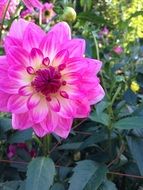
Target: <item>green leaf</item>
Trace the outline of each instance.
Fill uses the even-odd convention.
[[[97,190],[102,183],[105,179],[107,171],[107,168],[106,167],[101,165],[96,171],[86,186],[84,190]]]
[[[120,120],[113,124],[114,129],[115,128],[122,129],[128,129],[126,130],[132,129],[136,129],[143,128],[143,117],[135,116],[131,117],[128,117]]]
[[[112,182],[108,180],[107,180],[97,189],[100,190],[117,190],[116,185]]]
[[[134,137],[131,137],[127,136],[127,140],[129,147],[134,159],[135,159],[136,162],[138,166],[138,168],[142,176],[143,176],[143,147],[142,149],[143,145],[143,139]]]
[[[98,16],[94,13],[87,11],[89,12],[80,13],[78,14],[78,18],[81,20],[85,21],[89,21],[93,23],[101,25],[104,24],[108,25],[106,20],[101,16]]]
[[[85,160],[77,163],[77,166],[72,170],[74,171],[73,175],[70,180],[70,183],[69,190],[82,190],[88,185],[93,183],[93,177],[95,181],[96,179],[96,187],[97,187],[99,183],[99,186],[102,180],[103,182],[105,175],[105,174],[107,170],[105,168],[107,167],[101,168],[104,167],[90,160]],[[100,170],[102,172],[99,174]],[[98,176],[99,175],[99,178]]]
[[[5,132],[6,132],[11,129],[12,129],[12,124],[11,126],[12,120],[8,118],[1,118],[0,121],[0,129]]]
[[[78,147],[80,147],[82,143],[80,142],[76,142],[78,143],[67,143],[62,145],[57,148],[60,150],[75,150],[80,148]]]
[[[9,137],[8,142],[11,143],[21,143],[26,141],[32,139],[32,129],[28,129],[23,131],[18,131],[14,133]]]
[[[96,105],[96,110],[94,110],[91,114],[89,118],[93,121],[95,121],[102,124],[106,126],[108,126],[110,121],[110,118],[108,114],[104,113],[104,111],[109,105],[109,103],[104,101],[101,102]]]
[[[27,177],[26,182],[26,190],[49,190],[53,183],[55,174],[55,167],[53,162],[50,158],[44,157],[40,157],[31,161],[28,167]]]
[[[64,186],[62,184],[58,183],[54,184],[52,188],[49,190],[65,190]]]
[[[23,181],[7,181],[9,182],[1,183],[0,184],[0,190],[17,190],[20,186],[22,182]]]

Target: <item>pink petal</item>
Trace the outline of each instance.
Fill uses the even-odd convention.
[[[21,86],[27,85],[32,82],[30,81],[32,80],[31,77],[27,72],[25,67],[23,66],[17,65],[19,66],[14,66],[10,67],[8,71],[8,75],[10,79],[11,81],[11,79],[18,82]]]
[[[39,50],[41,49],[34,48],[31,50],[30,57],[30,63],[33,68],[40,68],[42,62],[44,57],[43,58],[43,53]]]
[[[69,56],[69,54],[67,50],[63,50],[59,52],[58,52],[55,57],[52,63],[52,64],[54,67],[58,66],[62,64],[65,64]]]
[[[44,56],[45,57],[49,57],[49,58],[52,63],[53,59],[58,52],[59,46],[59,39],[57,38],[57,34],[53,32],[51,32],[47,34],[43,39],[40,45],[40,48],[39,49],[43,52]]]
[[[7,62],[7,60],[6,56],[0,56],[0,79],[8,78],[7,77],[7,73],[9,66]]]
[[[0,111],[4,112],[8,112],[7,105],[8,100],[10,96],[9,94],[3,93],[1,90],[0,92]]]
[[[37,136],[41,137],[45,136],[48,132],[41,127],[41,124],[34,124],[32,127]]]
[[[39,48],[39,45],[43,38],[44,38],[45,34],[45,33],[40,27],[33,23],[30,23],[26,29],[24,33],[23,42],[23,48],[27,50],[29,52],[30,52],[32,48]]]
[[[7,78],[4,78],[0,80],[0,90],[6,93],[11,94],[18,94],[18,91],[21,86],[19,83],[8,78],[8,75]]]
[[[50,111],[49,112],[47,116],[41,123],[42,128],[48,132],[48,133],[52,133],[57,126],[58,122],[58,120],[59,116],[54,112]]]
[[[76,116],[77,118],[81,118],[88,117],[91,109],[90,108],[89,101],[85,98],[81,99],[83,100],[77,100],[76,103],[77,108],[76,111]]]
[[[59,100],[55,97],[51,97],[51,101],[49,101],[49,104],[52,110],[56,112],[59,112],[60,110],[60,106],[61,108]]]
[[[32,125],[32,123],[30,119],[29,114],[27,111],[26,113],[14,114],[12,114],[12,125],[14,129],[16,129],[23,130],[31,127]]]
[[[40,8],[38,9],[42,8],[42,3],[38,0],[23,0],[23,2],[28,9],[33,10],[33,8]]]
[[[23,66],[28,66],[29,64],[29,55],[26,50],[23,49],[19,47],[13,47],[9,48],[9,49],[7,53],[9,54],[7,54],[8,60],[10,66],[14,66],[18,65]]]
[[[18,39],[14,37],[7,36],[4,41],[4,46],[7,53],[9,51],[9,47],[10,48],[13,46],[22,47],[22,41],[21,41]]]
[[[54,133],[63,138],[67,138],[68,134],[69,135],[72,125],[73,119],[71,118],[66,119],[68,118],[64,118],[60,117],[58,121],[58,124],[55,130],[54,129]]]
[[[61,107],[59,112],[56,113],[65,118],[71,118],[75,116],[76,112],[76,107],[74,106],[76,106],[74,101],[69,99],[66,99],[62,97],[58,97],[58,99],[60,103]]]
[[[33,120],[33,122],[38,123],[44,120],[47,115],[49,110],[48,111],[47,101],[45,99],[41,99],[40,103],[30,111],[31,116]]]
[[[68,61],[66,63],[66,67],[63,71],[63,75],[65,73],[70,73],[68,72],[73,73],[78,73],[82,75],[83,75],[84,72],[86,72],[89,64],[88,63],[85,59],[86,58],[82,58],[83,57],[79,58],[72,58],[68,59]]]
[[[96,74],[100,71],[102,66],[102,62],[98,60],[94,59],[87,58],[83,58],[86,59],[84,60],[88,62],[88,72],[94,73],[93,72]]]
[[[31,95],[27,102],[27,106],[29,110],[32,109],[37,106],[40,102],[41,97],[40,96],[39,94],[34,94],[32,95]]]
[[[32,87],[27,85],[28,86],[22,86],[19,90],[19,92],[18,90],[19,95],[26,96],[28,96],[32,94],[33,92],[33,88]]]
[[[80,81],[81,77],[81,75],[77,73],[71,73],[73,72],[65,74],[62,76],[62,78],[65,82],[66,81],[67,84],[74,84],[79,81]]]
[[[81,39],[75,39],[71,40],[66,42],[66,44],[64,41],[62,45],[61,43],[61,49],[67,49],[69,53],[69,56],[70,58],[75,57],[83,57],[83,56],[85,52],[85,41]]]
[[[94,88],[88,91],[88,94],[87,98],[89,99],[90,105],[96,104],[97,103],[102,100],[105,95],[105,93],[103,89],[100,84],[97,84],[99,85]]]
[[[17,114],[21,113],[24,113],[28,111],[27,104],[27,97],[25,96],[26,97],[22,96],[16,95],[11,95],[11,96],[8,101],[7,107],[8,107],[9,112],[12,112]]]
[[[24,32],[25,32],[25,30],[27,27],[29,23],[29,22],[23,19],[17,19],[19,20],[14,20],[14,21],[11,26],[9,33],[9,35],[7,36],[13,37],[21,41],[22,41]]]
[[[54,26],[53,27],[50,31],[51,32],[57,33],[56,34],[58,39],[60,40],[59,43],[63,43],[66,42],[66,41],[71,39],[71,31],[69,25],[65,22],[61,22],[59,23]]]

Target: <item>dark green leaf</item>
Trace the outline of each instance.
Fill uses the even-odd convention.
[[[143,139],[138,138],[134,137],[129,137],[128,135],[127,139],[129,147],[134,159],[135,159],[136,162],[138,166],[140,172],[143,177],[143,147],[142,149],[143,145]]]
[[[99,188],[98,190],[117,190],[116,185],[112,182],[108,180],[106,180]]]
[[[8,140],[9,143],[21,143],[26,141],[32,139],[32,129],[28,129],[23,131],[18,131],[12,134]]]
[[[58,183],[54,184],[52,188],[49,190],[65,190],[64,186],[62,184]]]
[[[55,174],[55,167],[53,162],[50,158],[44,157],[40,157],[31,161],[28,167],[27,177],[26,182],[26,190],[49,190],[53,183],[54,178]]]
[[[0,129],[2,129],[2,131],[6,132],[11,129],[12,129],[12,127],[11,123],[12,123],[11,119],[7,118],[1,118],[0,121]]]
[[[106,172],[106,168],[105,171],[103,168],[103,170],[99,167],[103,167],[98,164],[90,160],[86,160],[78,162],[76,167],[73,169],[74,173],[72,177],[71,177],[69,190],[83,190],[89,182],[91,185],[92,181],[92,178],[96,178],[97,177],[97,184],[98,182],[100,185],[100,181],[101,179],[99,179],[102,175],[102,179],[103,181],[104,179],[103,175],[104,176]],[[97,173],[97,170],[99,174],[99,168],[101,169],[101,173],[99,178],[98,179],[96,171]]]
[[[124,129],[130,130],[128,129],[134,129],[143,128],[143,117],[135,116],[131,117],[128,117],[120,120],[113,124],[114,129],[115,128]]]
[[[107,171],[107,168],[106,167],[101,165],[101,166],[98,167],[98,168],[92,177],[89,181],[85,188],[83,189],[86,190],[97,190],[102,183],[105,179]]]

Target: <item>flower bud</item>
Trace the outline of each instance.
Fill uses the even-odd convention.
[[[65,7],[64,10],[64,12],[62,16],[62,19],[66,21],[72,22],[76,20],[76,14],[75,10],[71,7]]]

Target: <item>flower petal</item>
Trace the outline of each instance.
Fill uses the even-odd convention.
[[[23,19],[17,19],[19,20],[14,20],[14,21],[11,26],[9,33],[9,35],[7,35],[15,38],[21,41],[22,41],[24,32],[25,32],[25,30],[27,27],[29,23],[29,22]]]
[[[44,56],[45,57],[49,57],[49,58],[52,63],[53,59],[58,52],[59,46],[59,39],[57,38],[57,34],[53,32],[51,32],[47,34],[43,39],[40,45],[40,48],[39,49],[43,52]]]
[[[56,113],[63,117],[66,118],[71,118],[75,116],[76,112],[76,106],[74,101],[69,99],[64,98],[61,96],[62,97],[58,97],[58,99],[60,103],[61,107],[59,112]]]
[[[8,107],[9,112],[12,112],[17,114],[22,113],[24,113],[28,111],[27,104],[27,100],[28,100],[26,96],[25,97],[23,96],[15,95],[11,95],[11,96],[8,101],[7,107]]]
[[[77,107],[76,112],[76,116],[77,118],[81,118],[88,117],[91,109],[90,108],[89,101],[85,98],[83,98],[81,102],[81,100],[77,100],[76,103]]]
[[[41,99],[40,103],[30,111],[31,116],[33,120],[33,122],[38,123],[44,120],[47,115],[49,110],[48,109],[47,102],[44,98],[42,99]]]
[[[69,56],[69,54],[67,50],[63,50],[59,52],[58,52],[55,57],[52,63],[53,66],[56,67],[62,64],[65,64]]]
[[[0,111],[4,112],[8,112],[7,106],[8,100],[10,96],[9,94],[3,93],[1,90],[0,92]]]
[[[34,94],[30,96],[27,102],[27,106],[29,110],[30,110],[37,106],[40,102],[41,97],[40,96],[39,94]]]
[[[26,113],[16,114],[12,114],[12,127],[15,129],[23,130],[31,127],[32,125],[32,121],[30,119],[29,114],[27,111]]]
[[[83,57],[83,56],[85,52],[85,41],[82,39],[75,39],[68,41],[65,43],[65,41],[62,45],[61,43],[61,50],[64,49],[68,50],[69,54],[69,56],[70,58],[75,57]]]
[[[52,133],[57,126],[58,122],[58,118],[61,116],[59,116],[54,112],[49,110],[49,112],[47,116],[41,123],[42,128],[48,132],[48,133]]]
[[[65,22],[59,22],[59,23],[52,27],[53,28],[49,31],[51,32],[55,32],[57,36],[57,37],[60,41],[58,42],[63,43],[66,41],[71,39],[71,31],[69,25]]]
[[[96,104],[97,103],[102,100],[105,95],[105,93],[103,89],[99,83],[96,87],[88,91],[88,96],[87,97],[90,103],[90,105]]]
[[[22,47],[22,41],[21,41],[18,39],[14,37],[7,36],[5,39],[4,43],[5,51],[8,52],[9,51],[9,47],[10,48],[13,46]]]
[[[64,118],[60,117],[58,121],[58,124],[54,131],[54,133],[63,138],[67,138],[68,134],[69,135],[72,125],[73,119],[71,118],[66,119],[68,118]]]
[[[30,52],[32,48],[39,48],[39,45],[43,38],[44,38],[45,34],[45,33],[40,27],[33,23],[30,23],[27,27],[24,33],[23,42],[23,48],[27,50],[29,52]]]
[[[31,77],[26,70],[27,69],[23,66],[17,65],[19,66],[13,66],[9,68],[8,72],[8,76],[10,79],[11,81],[11,79],[18,82],[21,86],[27,85],[27,84],[31,83],[32,78]]]
[[[35,69],[39,69],[43,60],[44,56],[43,58],[43,53],[39,50],[41,49],[34,48],[31,50],[30,57],[30,62],[31,66]]]
[[[32,127],[37,136],[41,137],[45,136],[48,132],[41,127],[41,124],[34,124]]]
[[[23,66],[29,66],[29,53],[28,55],[27,51],[20,47],[13,47],[9,48],[9,49],[7,53],[8,62],[10,66],[14,66],[18,65]]]
[[[59,100],[55,97],[51,97],[51,101],[49,101],[49,104],[52,110],[56,112],[59,112],[60,110],[60,106],[61,108]]]
[[[25,85],[27,86],[22,86],[19,90],[19,92],[18,90],[19,95],[26,96],[28,96],[32,94],[33,92],[33,88],[31,86]]]

